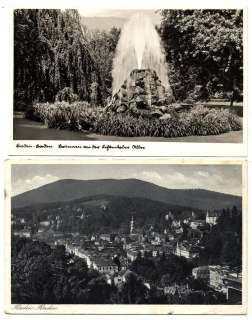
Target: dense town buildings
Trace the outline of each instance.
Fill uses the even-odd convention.
[[[175,219],[171,212],[164,216],[166,223],[161,231],[155,231],[151,225],[143,230],[138,228],[134,217],[132,216],[128,226],[128,233],[122,234],[116,232],[110,233],[103,233],[81,234],[78,232],[62,232],[60,227],[62,220],[61,215],[56,215],[54,219],[50,214],[47,219],[45,219],[39,222],[37,227],[28,224],[25,219],[12,217],[12,221],[13,235],[23,237],[41,240],[52,246],[64,246],[66,251],[74,257],[84,259],[88,267],[97,271],[106,277],[107,284],[112,284],[119,286],[125,282],[125,274],[129,271],[129,267],[138,257],[145,258],[156,259],[164,255],[173,255],[190,261],[194,261],[196,265],[201,253],[204,249],[201,243],[203,237],[213,226],[217,224],[219,214],[207,211],[205,215],[205,219],[198,219],[193,211],[188,218]],[[205,265],[207,266],[198,266],[192,269],[192,277],[197,280],[203,281],[210,289],[223,293],[228,301],[234,299],[241,300],[241,273],[235,275],[234,271],[227,266]],[[163,294],[170,294],[176,292],[190,293],[190,289],[187,284],[180,285],[175,283],[174,285],[166,285],[162,288]],[[76,208],[80,219],[84,219],[85,211]],[[145,283],[146,287],[153,285],[150,281],[146,280]]]

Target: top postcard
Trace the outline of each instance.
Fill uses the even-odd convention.
[[[138,156],[246,156],[247,149],[246,38],[246,11],[242,9],[193,9],[125,10],[87,10],[83,9],[12,9],[13,18],[14,48],[13,128],[9,154],[27,155],[40,154],[51,155]]]

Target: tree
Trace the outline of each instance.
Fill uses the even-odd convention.
[[[66,11],[47,9],[19,9],[14,11],[14,107],[25,109],[35,101],[50,102],[54,101],[58,92],[66,87],[70,88],[74,94],[76,94],[83,100],[90,100],[90,86],[92,81],[98,81],[98,74],[95,63],[88,49],[80,21],[80,17],[77,10],[64,10]]]
[[[213,95],[219,91],[219,87],[224,93],[231,92],[230,100],[238,99],[241,94],[243,86],[243,72],[242,68],[243,64],[243,15],[242,10],[160,10],[162,18],[160,32],[164,45],[166,51],[167,59],[170,65],[170,79],[177,98],[184,99],[190,95],[186,94],[191,92],[191,97],[197,99],[205,99]],[[197,96],[194,96],[199,87],[202,88],[197,92]]]
[[[242,262],[242,217],[241,212],[236,208],[238,207],[233,207],[231,212],[229,208],[223,209],[221,214],[217,221],[217,224],[211,228],[209,233],[206,233],[201,243],[205,246],[205,250],[201,254],[200,260],[202,264],[215,264],[228,265],[232,267],[237,267],[241,266]]]
[[[100,277],[93,278],[88,284],[89,293],[88,296],[88,303],[96,304],[105,303],[109,303],[110,301],[110,297],[112,290],[111,286],[108,285],[104,277],[102,276],[98,276]]]
[[[154,262],[151,258],[141,258],[141,256],[139,255],[136,260],[134,260],[130,267],[130,271],[131,270],[144,278],[148,280],[155,281],[157,280],[159,275],[158,276],[156,264]]]
[[[47,299],[54,301],[52,294],[52,290],[54,281],[52,269],[48,257],[52,253],[48,246],[27,240],[25,241],[21,240],[21,243],[15,239],[12,246],[16,246],[12,252],[11,267],[12,265],[11,273],[12,277],[11,278],[12,284],[11,288],[12,292],[12,303],[46,303]]]
[[[33,241],[30,239],[18,239],[14,237],[12,242],[11,277],[12,284],[11,287],[11,295],[12,303],[26,303],[47,304],[52,303],[57,304],[82,303],[110,303],[111,296],[113,292],[114,288],[107,284],[106,279],[96,271],[89,270],[84,260],[77,258],[72,259],[65,251],[64,246],[57,246],[54,250],[44,243],[37,241]]]
[[[120,303],[127,304],[142,304],[146,302],[148,298],[148,289],[144,284],[142,280],[136,273],[132,272],[128,272],[127,276],[126,277],[126,281],[123,286],[121,292],[121,296]]]
[[[100,82],[101,90],[100,88],[102,102],[105,103],[106,99],[112,94],[112,73],[113,61],[117,44],[119,39],[120,33],[120,29],[113,27],[109,32],[97,30],[91,31],[86,30],[86,36],[88,40],[88,47],[96,64],[98,70],[101,83]],[[93,92],[93,96],[97,95],[95,91],[97,83],[94,82],[92,86]]]

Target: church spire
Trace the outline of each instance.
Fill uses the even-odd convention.
[[[134,220],[133,215],[130,223],[130,234],[132,234],[134,229]]]

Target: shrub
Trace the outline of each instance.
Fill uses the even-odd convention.
[[[164,137],[179,137],[193,135],[215,135],[234,130],[240,130],[242,127],[239,117],[232,113],[227,109],[211,109],[201,106],[196,106],[189,112],[175,113],[171,113],[171,118],[165,119],[158,119],[148,118],[140,116],[138,117],[127,114],[106,113],[102,108],[90,108],[88,103],[84,102],[77,102],[70,104],[67,102],[57,102],[53,104],[43,103],[33,105],[33,113],[50,128],[68,129],[78,131],[87,130],[104,135],[112,135],[124,137],[139,137],[143,136]]]
[[[160,119],[138,118],[128,115],[104,114],[96,119],[94,126],[94,132],[105,135],[113,135],[131,137],[147,136],[162,137],[179,137],[193,135],[215,135],[234,130],[241,130],[242,126],[240,118],[226,110],[209,109],[202,106],[198,106],[193,108],[191,112],[186,112],[179,114],[179,117],[173,116],[169,119],[162,120]]]
[[[55,102],[54,104],[44,103],[38,103],[33,106],[33,114],[46,124],[50,128],[66,129],[75,130],[89,130],[90,126],[94,122],[98,109],[94,109],[90,108],[88,102],[78,102],[71,104],[67,102]]]
[[[79,96],[73,92],[72,88],[68,87],[65,87],[57,93],[56,97],[56,101],[63,101],[71,103],[75,102],[79,100]]]

